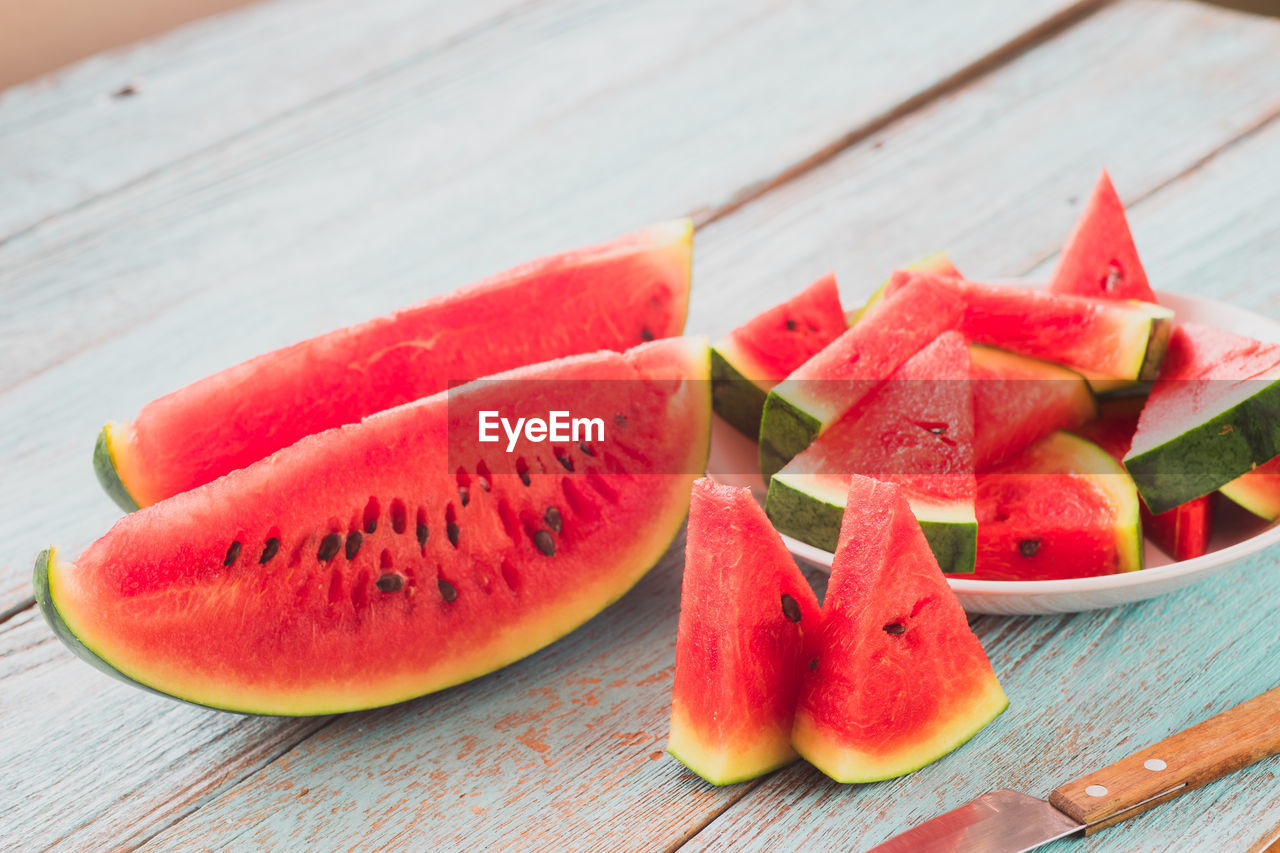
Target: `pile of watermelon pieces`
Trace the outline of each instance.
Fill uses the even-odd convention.
[[[834,552],[850,476],[861,474],[897,483],[903,490],[944,572],[984,580],[1046,580],[1104,575],[1143,568],[1143,533],[1175,561],[1204,555],[1212,533],[1215,491],[1270,522],[1280,515],[1280,346],[1176,318],[1151,289],[1116,191],[1104,171],[1065,247],[1048,288],[987,284],[966,279],[942,254],[895,273],[862,309],[846,317],[832,274],[728,334],[713,347],[713,399],[720,417],[758,442],[760,467],[768,486],[767,513],[782,534]]]

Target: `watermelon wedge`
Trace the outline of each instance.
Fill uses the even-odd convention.
[[[1143,502],[1139,501],[1143,534],[1174,559],[1180,561],[1200,556],[1207,551],[1213,524],[1213,502],[1208,494],[1154,516]],[[1129,450],[1145,400],[1141,396],[1103,401],[1099,418],[1071,431],[1099,445],[1120,463]]]
[[[956,326],[964,309],[953,278],[918,273],[894,273],[901,286],[841,336],[794,371],[788,378],[771,390],[764,406],[759,438],[760,468],[766,481],[887,378],[908,359],[944,331]]]
[[[719,485],[705,478],[693,483],[687,538],[668,751],[704,779],[718,785],[747,780],[788,764],[797,757],[789,742],[800,683],[811,656],[810,646],[819,624],[819,601],[748,489]]]
[[[1057,432],[978,478],[977,503],[978,526],[977,565],[973,578],[981,580],[1041,580],[1087,577],[1142,569],[1142,536],[1136,489],[1124,470],[1103,448],[1068,432]]]
[[[1068,366],[1090,379],[1109,378],[1128,381],[1154,379],[1160,368],[1172,326],[1173,311],[1154,304],[1132,300],[1118,301],[1052,293],[1029,288],[986,284],[961,279],[959,286],[965,305],[960,329],[971,341]],[[889,295],[903,285],[895,281],[890,283]]]
[[[834,274],[827,274],[792,298],[760,314],[716,343],[711,351],[713,405],[717,414],[749,438],[757,439],[765,400],[769,390],[794,370],[842,334],[847,328]]]
[[[1076,372],[1055,364],[980,345],[972,345],[970,350],[973,380],[974,433],[974,454],[977,471],[984,471],[1001,461],[1009,458],[1058,429],[1071,429],[1090,421],[1097,416],[1097,403],[1088,383]]]
[[[767,501],[768,514],[782,533],[829,551],[835,551],[853,475],[869,476],[899,484],[920,524],[939,564],[949,571],[973,571],[977,530],[973,449],[973,400],[969,383],[970,353],[962,335],[947,331],[911,358],[885,383],[816,440],[770,480]]]
[[[366,417],[362,422],[316,434],[244,469],[126,516],[71,563],[51,548],[38,558],[34,579],[38,604],[59,637],[87,661],[124,679],[193,703],[248,713],[299,715],[340,712],[398,702],[480,676],[527,655],[569,632],[623,594],[659,559],[683,523],[691,484],[706,462],[710,419],[708,346],[699,339],[661,340],[620,354],[600,352],[523,368]],[[542,412],[557,409],[606,418],[607,431],[572,442],[534,441],[526,432],[513,449],[478,442],[473,418],[481,411]]]
[[[689,297],[692,223],[683,220],[646,228],[608,243],[534,261],[450,294],[428,300],[393,314],[342,329],[245,361],[147,404],[129,424],[108,424],[100,434],[94,453],[94,467],[106,492],[128,511],[212,481],[309,435],[442,390],[448,386],[534,362],[604,349],[619,351],[648,340],[681,334]]]
[[[1254,514],[1270,521],[1280,520],[1280,457],[1277,457],[1221,487],[1220,492],[1231,500]]]
[[[1009,703],[976,636],[971,632],[962,608],[946,582],[900,487],[856,475],[852,480],[823,610],[817,653],[802,685],[791,739],[798,753],[838,782],[870,782],[896,777],[918,769],[959,747],[1001,713]]]
[[[1280,455],[1280,345],[1265,343],[1198,324],[1185,323],[1174,332],[1164,370],[1152,389],[1124,463],[1134,478],[1144,501],[1152,512],[1161,513],[1220,488]]]
[[[1153,303],[1157,302],[1137,252],[1123,206],[1107,172],[1103,170],[1097,181],[1085,208],[1067,242],[1049,286],[1049,292],[1109,299],[1131,299]]]
[[[904,267],[904,271],[926,273],[939,276],[959,278],[960,273],[945,252],[936,252]],[[850,325],[856,322],[884,299],[885,295],[892,278],[885,280],[866,303],[848,315],[848,320]]]

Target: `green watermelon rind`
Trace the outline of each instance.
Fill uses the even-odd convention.
[[[835,552],[845,508],[844,501],[829,495],[819,494],[817,489],[806,490],[803,485],[804,475],[791,476],[784,473],[771,479],[766,500],[766,512],[780,532],[800,541],[829,552]],[[912,509],[943,572],[963,574],[975,571],[977,543],[977,522],[972,503],[958,502],[953,505],[926,508],[916,504]]]
[[[104,425],[97,438],[93,456],[93,465],[96,476],[101,486],[110,498],[125,512],[134,512],[140,507],[120,477],[111,448],[110,425]]]
[[[808,411],[803,401],[791,399],[790,395],[802,396],[800,388],[790,389],[780,386],[768,394],[763,409],[758,440],[759,444],[758,453],[761,473],[766,483],[792,459],[808,447],[821,431],[824,425],[824,420]]]
[[[740,355],[734,352],[730,342],[722,341],[711,348],[711,366],[710,370],[713,406],[715,413],[744,435],[754,440],[757,436],[769,388],[747,377],[736,365],[742,363]]]
[[[1136,452],[1132,450],[1122,463],[1134,480],[1141,498],[1152,513],[1159,514],[1219,489],[1280,454],[1280,375],[1276,375],[1267,386],[1211,417],[1156,446]]]
[[[760,767],[738,774],[732,774],[723,777],[707,775],[706,769],[696,766],[696,762],[692,762],[681,756],[676,749],[668,745],[666,752],[681,763],[685,767],[711,785],[721,787],[753,780],[799,761],[799,755],[794,753],[788,758],[782,759],[769,765]]]
[[[1245,474],[1218,489],[1222,494],[1233,502],[1255,515],[1268,521],[1280,521],[1280,494],[1274,490],[1265,488],[1261,483]]]

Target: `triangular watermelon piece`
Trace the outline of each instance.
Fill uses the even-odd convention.
[[[947,331],[907,361],[880,388],[844,416],[770,480],[767,504],[769,516],[783,533],[827,550],[835,551],[851,475],[866,475],[900,484],[940,564],[953,573],[973,571],[978,523],[975,516],[974,413],[970,382],[970,353],[962,334]]]
[[[1134,299],[1153,303],[1158,301],[1150,287],[1132,237],[1123,206],[1107,172],[1103,170],[1084,210],[1066,244],[1049,288],[1051,292],[1115,299]]]
[[[855,476],[847,495],[847,506],[822,615],[817,652],[801,688],[791,741],[799,753],[829,776],[839,782],[870,782],[896,777],[918,769],[960,746],[1005,709],[1009,703],[976,636],[971,632],[961,606],[943,576],[899,486]]]
[[[789,743],[797,695],[811,653],[810,646],[820,621],[818,600],[749,489],[721,485],[703,477],[693,484],[688,528],[668,751],[704,779],[718,785],[747,780],[787,764],[797,757]]]
[[[713,405],[716,413],[741,432],[754,440],[758,437],[761,416],[768,390],[842,334],[847,326],[834,274],[828,273],[792,298],[763,312],[728,334],[713,346],[711,352]]]

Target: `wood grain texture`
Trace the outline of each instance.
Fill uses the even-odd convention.
[[[959,16],[946,0],[920,0],[906,14],[871,0],[782,4],[766,0],[654,0],[641,4],[570,2],[535,4],[467,38],[146,176],[93,204],[70,211],[0,245],[0,294],[11,310],[0,318],[0,391],[121,334],[163,346],[198,317],[205,331],[201,349],[220,365],[447,290],[544,252],[605,239],[644,224],[722,203],[985,57],[1082,0],[997,0]],[[210,336],[203,318],[232,312],[238,304],[253,317],[270,316],[261,335]],[[209,372],[198,368],[159,372],[155,389],[170,390]],[[100,411],[128,418],[133,407]],[[914,48],[904,60],[896,46],[908,43]]]
[[[662,2],[646,5],[543,4],[419,62],[182,164],[0,247],[0,365],[0,466],[25,487],[0,493],[0,572],[25,576],[36,553],[51,542],[77,554],[118,516],[95,482],[88,463],[93,441],[104,420],[130,418],[146,401],[257,353],[393,309],[542,253],[613,236],[635,225],[715,203],[927,87],[1069,4],[1006,0],[960,16],[943,0],[932,0],[902,18],[876,3]],[[905,64],[887,60],[909,36],[914,50]],[[794,92],[795,82],[820,73],[826,83]]]
[[[1079,823],[1086,824],[1086,834],[1091,834],[1219,779],[1280,752],[1280,687],[1276,687],[1106,766],[1056,788],[1049,796],[1050,803]]]
[[[89,203],[178,161],[262,127],[281,116],[429,55],[467,37],[528,0],[475,0],[457,4],[442,0],[383,0],[355,5],[334,0],[278,0],[187,26],[165,36],[94,57],[41,80],[0,92],[0,235],[0,243],[61,212]],[[128,84],[132,94],[116,95]]]

